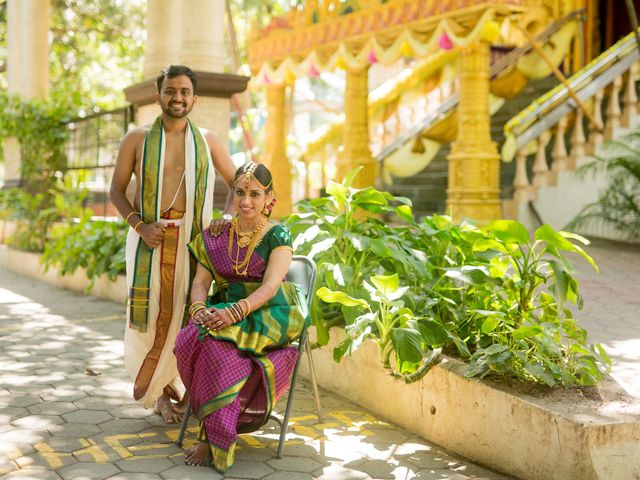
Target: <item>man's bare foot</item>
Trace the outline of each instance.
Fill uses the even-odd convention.
[[[192,466],[204,466],[207,462],[210,451],[208,443],[198,443],[198,444],[188,449],[185,453],[185,464]]]
[[[155,406],[154,411],[162,416],[163,420],[168,424],[179,423],[182,419],[182,415],[180,412],[176,412],[170,399],[167,395],[163,393],[158,399]]]

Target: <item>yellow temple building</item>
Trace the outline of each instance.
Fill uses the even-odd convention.
[[[559,222],[567,220],[547,213],[554,206],[536,205],[542,196],[561,200],[563,192],[546,192],[551,185],[569,192],[575,185],[564,186],[563,172],[570,171],[603,140],[613,138],[621,128],[630,127],[637,112],[636,78],[638,53],[624,1],[572,0],[411,0],[302,1],[283,16],[272,18],[266,27],[254,29],[248,49],[252,88],[265,90],[268,104],[264,160],[275,173],[278,185],[292,185],[291,166],[285,149],[290,101],[298,80],[337,71],[345,77],[343,115],[303,140],[301,159],[309,171],[321,171],[324,179],[331,163],[338,181],[354,167],[363,166],[357,186],[375,185],[412,199],[416,213],[448,212],[456,219],[470,218],[482,222],[502,217]],[[291,202],[282,201],[278,212],[281,216],[291,210]],[[578,198],[572,211],[589,199]],[[291,191],[282,191],[281,198],[291,198]]]

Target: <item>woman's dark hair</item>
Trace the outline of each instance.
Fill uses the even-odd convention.
[[[161,91],[163,80],[177,77],[183,75],[187,76],[191,81],[193,88],[193,94],[196,95],[196,90],[197,82],[195,73],[188,67],[183,65],[168,65],[162,69],[159,75],[156,80],[158,93],[162,92]]]
[[[254,176],[257,181],[265,188],[265,193],[273,192],[273,186],[272,175],[268,168],[264,164],[249,162],[243,165],[236,170],[234,183],[238,181],[240,178],[248,173]]]

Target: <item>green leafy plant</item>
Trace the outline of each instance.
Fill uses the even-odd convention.
[[[111,280],[115,280],[118,274],[125,273],[125,248],[128,225],[121,222],[112,222],[85,218],[68,225],[59,225],[53,230],[50,241],[46,244],[42,259],[47,269],[53,265],[58,265],[61,275],[71,274],[78,268],[83,268],[90,281],[86,290],[90,292],[96,278],[104,274]]]
[[[6,219],[16,221],[16,227],[15,232],[8,239],[7,243],[16,248],[29,251],[41,252],[44,248],[51,225],[58,217],[58,212],[51,206],[50,193],[46,192],[31,194],[21,189],[7,189],[3,196],[3,215]]]
[[[603,144],[595,160],[581,167],[577,172],[581,176],[607,173],[609,177],[609,182],[606,188],[600,193],[597,201],[585,206],[577,216],[567,227],[573,229],[596,222],[600,222],[613,227],[624,234],[631,240],[640,239],[640,131],[635,131],[618,140],[613,140]]]
[[[587,344],[587,332],[579,327],[568,305],[573,303],[580,309],[583,303],[574,274],[574,269],[566,253],[578,254],[597,270],[597,266],[580,244],[589,244],[585,238],[566,232],[557,232],[548,224],[536,229],[532,243],[526,228],[516,221],[498,220],[483,229],[485,236],[473,242],[473,250],[490,257],[489,266],[471,284],[487,284],[491,287],[474,291],[474,300],[469,303],[467,320],[475,327],[466,343],[473,349],[467,375],[481,377],[493,372],[552,385],[592,385],[602,379],[609,369],[611,363],[602,346]]]
[[[409,204],[374,189],[357,190],[350,187],[351,175],[341,184],[329,184],[329,197],[301,203],[301,213],[289,218],[299,251],[314,256],[319,266],[320,287],[312,314],[321,340],[327,341],[329,328],[343,325],[349,338],[333,351],[336,361],[354,351],[368,338],[380,345],[384,368],[407,381],[414,381],[422,376],[433,362],[438,348],[469,362],[467,375],[480,377],[496,374],[552,385],[591,385],[602,379],[612,363],[601,346],[587,343],[587,333],[577,325],[569,306],[583,307],[569,254],[580,255],[596,269],[595,263],[582,247],[587,241],[578,235],[556,231],[546,224],[538,229],[531,240],[525,226],[517,222],[502,220],[483,228],[469,224],[453,225],[449,217],[434,215],[415,223]],[[404,224],[389,226],[367,212],[396,214]],[[380,200],[361,209],[359,200],[371,198]]]
[[[326,190],[328,196],[297,203],[299,212],[295,213],[286,220],[296,238],[294,246],[297,252],[308,255],[317,261],[320,283],[332,289],[340,289],[352,295],[367,298],[367,292],[363,286],[363,279],[386,272],[402,272],[406,274],[413,269],[420,268],[420,259],[404,247],[400,230],[389,227],[379,216],[392,213],[408,219],[412,218],[410,201],[373,188],[355,189],[351,185],[362,168],[356,168],[341,183],[329,182]],[[351,323],[355,314],[347,307],[333,307],[314,297],[312,308],[312,317],[317,328],[319,344],[328,343],[328,330],[331,326]]]
[[[26,99],[14,94],[0,93],[0,109],[3,113],[0,125],[0,140],[15,136],[20,143],[21,149],[21,172],[23,187],[32,193],[47,191],[55,182],[54,173],[61,170],[65,165],[66,159],[64,147],[67,137],[67,131],[63,121],[67,118],[69,111],[69,106],[61,102]]]
[[[433,347],[442,345],[448,337],[445,329],[433,320],[417,317],[404,303],[401,299],[408,287],[400,287],[398,274],[386,276],[382,275],[370,276],[369,282],[365,281],[364,286],[369,293],[371,301],[361,298],[354,298],[342,292],[322,287],[317,291],[317,295],[326,302],[340,304],[346,307],[357,308],[360,312],[364,311],[345,327],[347,339],[334,349],[334,359],[339,362],[344,356],[353,352],[368,338],[374,341],[381,350],[383,367],[394,376],[402,378],[408,383],[414,382],[426,374],[429,369],[438,359],[441,349]],[[395,358],[395,369],[392,365],[392,353]]]

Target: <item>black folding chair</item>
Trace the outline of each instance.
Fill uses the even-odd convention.
[[[284,417],[281,419],[273,414],[268,417],[280,425],[280,437],[277,452],[277,458],[281,458],[284,446],[293,399],[303,349],[305,350],[308,358],[312,390],[319,422],[322,422],[320,401],[311,352],[308,342],[307,327],[301,334],[297,346],[299,354],[292,374]],[[308,307],[310,308],[317,274],[315,262],[311,259],[305,256],[294,255],[285,279],[298,285],[306,298]],[[184,435],[191,413],[190,404],[187,400],[187,406],[176,443],[181,447]]]

